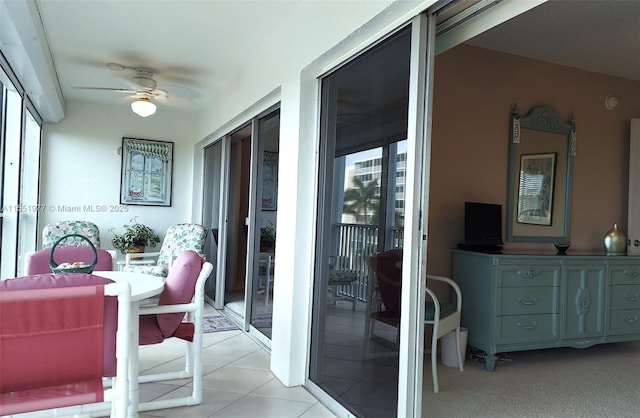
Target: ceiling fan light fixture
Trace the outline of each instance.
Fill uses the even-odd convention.
[[[157,108],[155,104],[151,102],[149,98],[144,97],[140,97],[135,101],[131,103],[131,108],[134,113],[142,117],[147,117],[155,114]]]

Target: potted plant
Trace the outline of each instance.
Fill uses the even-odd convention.
[[[261,228],[260,241],[260,252],[274,252],[276,236],[275,235],[275,231],[272,223],[269,224],[271,225]]]
[[[112,243],[114,248],[121,251],[123,254],[127,253],[144,252],[144,248],[147,246],[156,246],[160,241],[159,236],[149,227],[138,222],[136,217],[131,220],[132,224],[130,225],[125,224],[124,227],[125,232],[121,234],[115,233],[112,228],[111,231],[115,234]]]

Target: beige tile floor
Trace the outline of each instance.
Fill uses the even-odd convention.
[[[139,417],[146,418],[166,417],[195,418],[271,418],[325,418],[336,417],[303,387],[286,388],[269,370],[270,355],[246,334],[238,330],[204,334],[203,351],[203,402],[196,406],[142,412]],[[181,369],[184,358],[184,343],[176,339],[171,339],[157,345],[140,347],[140,370],[141,374]],[[174,397],[185,396],[191,391],[188,380],[175,380],[164,383],[148,383],[140,385],[140,402]]]

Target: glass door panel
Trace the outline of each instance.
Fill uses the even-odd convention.
[[[377,287],[369,270],[369,260],[375,253],[403,246],[402,229],[404,222],[404,186],[408,116],[410,50],[411,46],[410,31],[407,27],[322,80],[320,179],[313,306],[310,378],[313,382],[357,416],[370,417],[397,416],[399,363],[399,327],[382,322],[372,323],[375,312],[385,310],[377,295]],[[400,316],[397,312],[393,322],[398,323]]]
[[[41,142],[41,128],[31,112],[27,110],[25,114],[25,120],[23,142],[21,175],[20,178],[20,198],[21,206],[27,210],[21,212],[21,216],[19,222],[18,272],[18,276],[23,275],[23,257],[26,252],[36,251],[37,229],[37,224],[39,211],[42,207],[38,204],[39,192],[38,186],[39,182]]]
[[[0,105],[0,112],[2,112],[2,131],[0,135],[3,142],[3,159],[0,163],[2,171],[2,186],[0,190],[2,194],[2,237],[0,259],[0,278],[3,279],[17,276],[18,268],[19,228],[21,215],[19,190],[20,186],[22,152],[23,141],[21,135],[23,105],[21,96],[15,89],[11,89],[5,86],[3,93],[3,101]],[[34,186],[37,189],[37,182]]]
[[[204,149],[204,193],[203,220],[210,232],[207,257],[215,266],[212,276],[206,283],[206,295],[216,309],[224,309],[227,314],[243,325],[244,329],[258,332],[258,336],[267,346],[271,337],[271,321],[273,306],[273,290],[275,263],[275,242],[277,199],[277,183],[279,140],[279,109],[270,109]]]
[[[223,236],[225,205],[224,180],[223,157],[223,147],[226,137],[204,149],[204,197],[203,214],[204,224],[208,231],[206,250],[207,260],[213,264],[214,268],[205,285],[205,292],[208,299],[212,301],[215,308],[219,309],[223,308],[224,286],[218,286],[217,278],[224,275],[225,263],[220,261],[224,261],[225,247],[220,245],[220,236]]]
[[[277,201],[280,112],[279,108],[256,120],[257,126],[258,156],[256,190],[256,204],[254,225],[253,258],[251,291],[251,310],[250,325],[269,339],[271,338],[273,303],[273,290],[275,266],[275,258]]]

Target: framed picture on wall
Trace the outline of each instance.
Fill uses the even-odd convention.
[[[172,174],[173,142],[129,138],[124,137],[122,143],[121,185],[120,204],[159,206],[171,206]]]
[[[277,184],[278,162],[278,153],[264,152],[263,158],[262,187],[262,210],[277,210]]]

